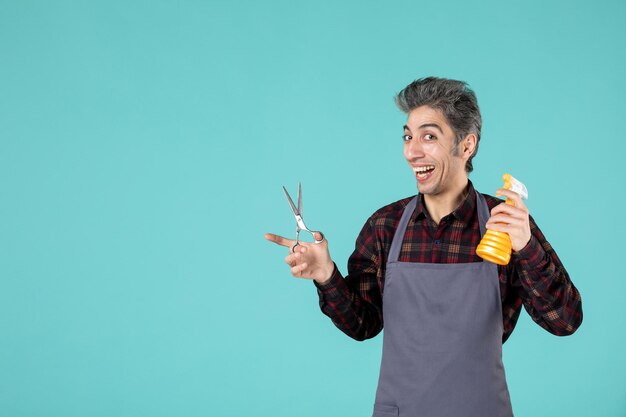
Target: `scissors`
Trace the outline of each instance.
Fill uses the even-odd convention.
[[[285,187],[283,185],[283,190],[290,205],[296,220],[297,225],[296,232],[296,243],[292,248],[292,252],[295,252],[295,248],[300,245],[299,240],[299,235],[302,230],[304,230],[312,234],[315,243],[318,244],[324,241],[324,236],[321,232],[317,231],[313,231],[306,227],[302,217],[302,198],[301,185],[299,182],[298,191],[298,206],[296,207],[293,201]],[[315,238],[315,233],[318,233],[322,236],[320,240]]]

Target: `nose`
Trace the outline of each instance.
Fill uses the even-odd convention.
[[[424,156],[424,151],[422,142],[416,138],[413,138],[405,143],[405,147],[404,152],[406,160],[411,160],[416,158],[420,158]]]

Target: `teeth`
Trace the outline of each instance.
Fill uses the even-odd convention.
[[[434,169],[434,166],[424,166],[422,167],[418,167],[414,168],[414,171],[417,173],[423,173],[428,171]]]

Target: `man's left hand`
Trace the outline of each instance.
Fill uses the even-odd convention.
[[[521,197],[517,193],[504,189],[500,189],[496,191],[496,195],[506,197],[514,202],[516,206],[512,206],[504,203],[498,205],[491,210],[491,216],[486,224],[486,228],[490,230],[502,232],[509,234],[513,251],[519,251],[527,245],[531,237],[529,215],[528,209],[523,202]]]

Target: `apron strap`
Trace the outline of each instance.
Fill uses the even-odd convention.
[[[482,194],[476,191],[477,199],[477,206],[479,225],[480,230],[481,238],[483,237],[486,231],[485,225],[490,216],[490,211],[488,206],[486,200]]]
[[[405,208],[402,216],[396,230],[389,253],[388,262],[397,262],[398,260],[401,247],[403,241],[407,226],[411,216],[415,210],[419,196],[419,194],[412,199]]]
[[[397,227],[393,239],[388,258],[388,262],[398,262],[399,256],[407,226],[410,219],[415,210],[419,196],[419,193],[408,203],[404,210],[403,214]],[[476,198],[479,225],[481,237],[484,235],[486,230],[485,225],[490,216],[490,212],[484,196],[480,193],[476,191],[477,200]]]

